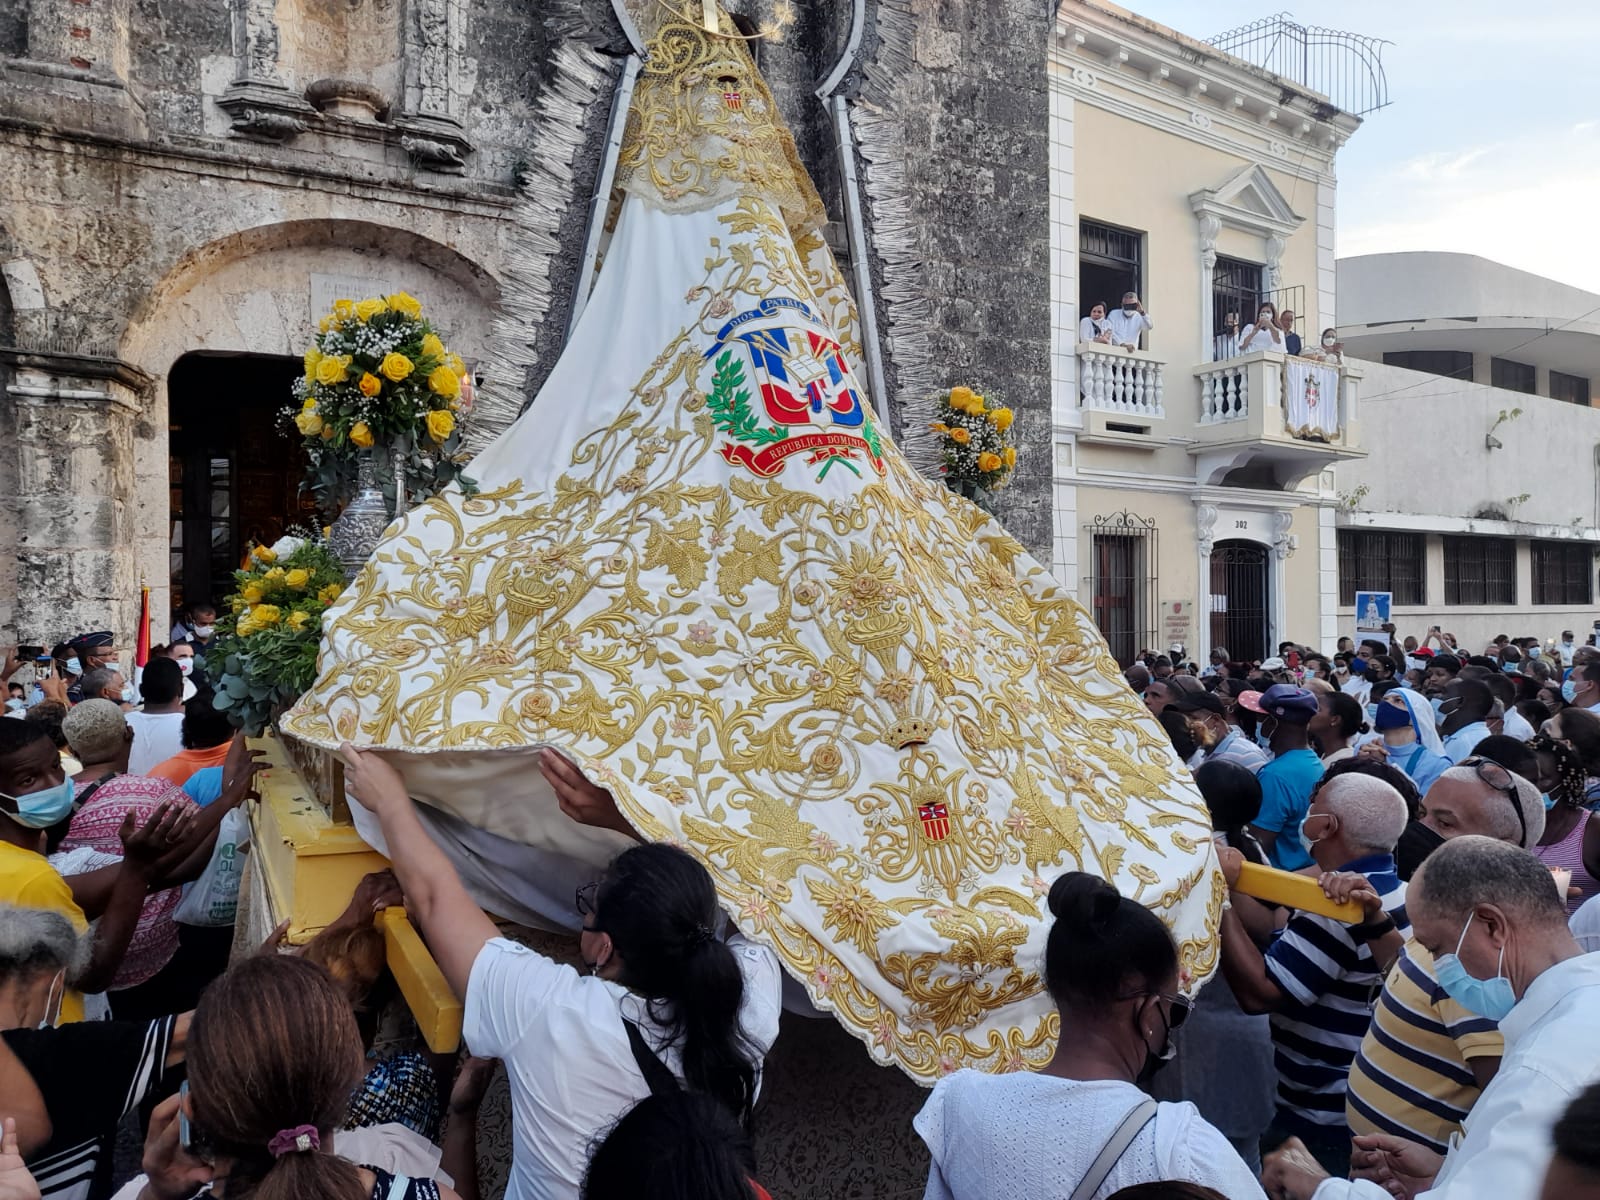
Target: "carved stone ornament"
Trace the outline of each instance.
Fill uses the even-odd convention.
[[[411,135],[401,137],[401,145],[414,162],[431,169],[448,172],[459,172],[465,170],[464,148],[461,144]]]
[[[1293,522],[1293,513],[1280,511],[1272,514],[1271,521],[1274,553],[1280,561],[1292,556],[1298,546],[1298,536],[1290,532]]]
[[[232,129],[241,135],[264,141],[284,142],[305,131],[305,123],[296,117],[281,112],[244,107],[233,112]]]
[[[305,99],[320,111],[328,115],[366,123],[381,121],[388,113],[390,106],[389,98],[378,88],[364,81],[334,78],[325,78],[314,81],[306,88]]]
[[[1197,544],[1202,555],[1209,557],[1212,553],[1215,539],[1215,526],[1219,515],[1216,507],[1208,504],[1199,504],[1196,509],[1196,528]]]
[[[280,86],[258,82],[243,81],[234,83],[216,102],[228,114],[235,134],[255,140],[280,143],[288,141],[305,131],[307,118],[314,116],[315,110],[302,99]]]

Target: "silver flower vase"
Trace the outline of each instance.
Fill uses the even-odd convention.
[[[344,568],[347,581],[353,580],[372,554],[391,519],[390,508],[378,484],[374,457],[370,451],[362,454],[359,460],[355,495],[332,525],[329,534],[329,546]]]

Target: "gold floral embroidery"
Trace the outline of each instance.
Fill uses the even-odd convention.
[[[1186,977],[1199,982],[1216,968],[1216,932],[1226,895],[1210,844],[1206,813],[1161,731],[1127,689],[1090,618],[991,518],[910,470],[885,436],[882,475],[830,476],[824,489],[800,467],[766,480],[728,468],[706,403],[711,371],[703,356],[728,316],[772,296],[807,303],[854,356],[853,309],[824,242],[793,230],[810,201],[775,208],[750,160],[777,169],[771,142],[748,144],[728,163],[671,149],[671,131],[713,85],[686,75],[714,51],[683,36],[651,56],[661,67],[631,125],[630,187],[674,188],[683,204],[740,176],[739,194],[721,202],[701,279],[663,303],[682,304],[681,323],[626,396],[605,407],[539,485],[493,480],[476,497],[440,496],[400,519],[336,609],[315,687],[286,719],[288,733],[330,748],[349,737],[418,755],[560,748],[606,788],[641,835],[688,846],[709,868],[728,912],[882,1060],[927,1081],[961,1066],[1012,1071],[1047,1059],[1059,1026],[1038,974],[1046,937],[1048,883],[1066,869],[1095,869],[1158,912],[1176,932]],[[738,65],[749,114],[763,118],[754,71]],[[507,811],[481,808],[488,829]]]

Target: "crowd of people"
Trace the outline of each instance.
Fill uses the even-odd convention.
[[[425,830],[397,772],[382,756],[345,746],[346,785],[381,827],[393,870],[363,879],[344,914],[303,946],[236,946],[237,859],[248,847],[234,814],[253,791],[253,756],[209,701],[201,652],[186,638],[153,654],[127,695],[115,646],[94,634],[78,643],[0,725],[0,1200],[186,1200],[205,1191],[232,1200],[477,1200],[477,1110],[491,1078],[504,1071],[512,1114],[508,1198],[768,1200],[755,1152],[766,1055],[778,1037],[784,977],[774,953],[730,928],[705,867],[675,846],[636,842],[572,900],[583,925],[572,964],[503,937]],[[1056,877],[1046,899],[1052,922],[1040,972],[1066,1034],[1039,1071],[997,1075],[958,1070],[935,1085],[907,1133],[927,1149],[929,1200],[1050,1196],[1086,1200],[1600,1197],[1600,957],[1600,832],[1600,648],[1506,638],[1468,658],[1435,630],[1420,644],[1390,634],[1324,655],[1289,643],[1263,662],[1238,663],[1219,647],[1203,668],[1174,653],[1144,656],[1126,674],[1189,767],[1208,810],[1229,899],[1212,950],[1193,961],[1151,911],[1097,876],[1074,871]],[[394,990],[375,913],[403,902],[464,1008],[462,1054],[437,1056],[389,1027]],[[1356,923],[1254,900],[1237,889],[1247,862],[1301,872],[1362,914]],[[538,763],[569,820],[634,836],[610,794],[549,750]],[[117,1171],[115,1136],[134,1122],[145,1140],[140,1172]],[[1193,967],[1216,974],[1196,992]]]

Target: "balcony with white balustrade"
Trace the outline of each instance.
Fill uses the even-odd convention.
[[[1163,441],[1166,422],[1163,391],[1165,362],[1146,352],[1097,343],[1079,343],[1076,352],[1082,421],[1080,440],[1091,443],[1152,448]]]
[[[1217,486],[1239,471],[1259,487],[1269,477],[1278,487],[1288,489],[1337,462],[1366,457],[1359,440],[1358,405],[1361,369],[1350,361],[1339,367],[1265,350],[1194,367],[1196,402],[1192,429],[1170,429],[1172,434],[1193,440],[1188,452],[1196,459],[1196,483]]]

